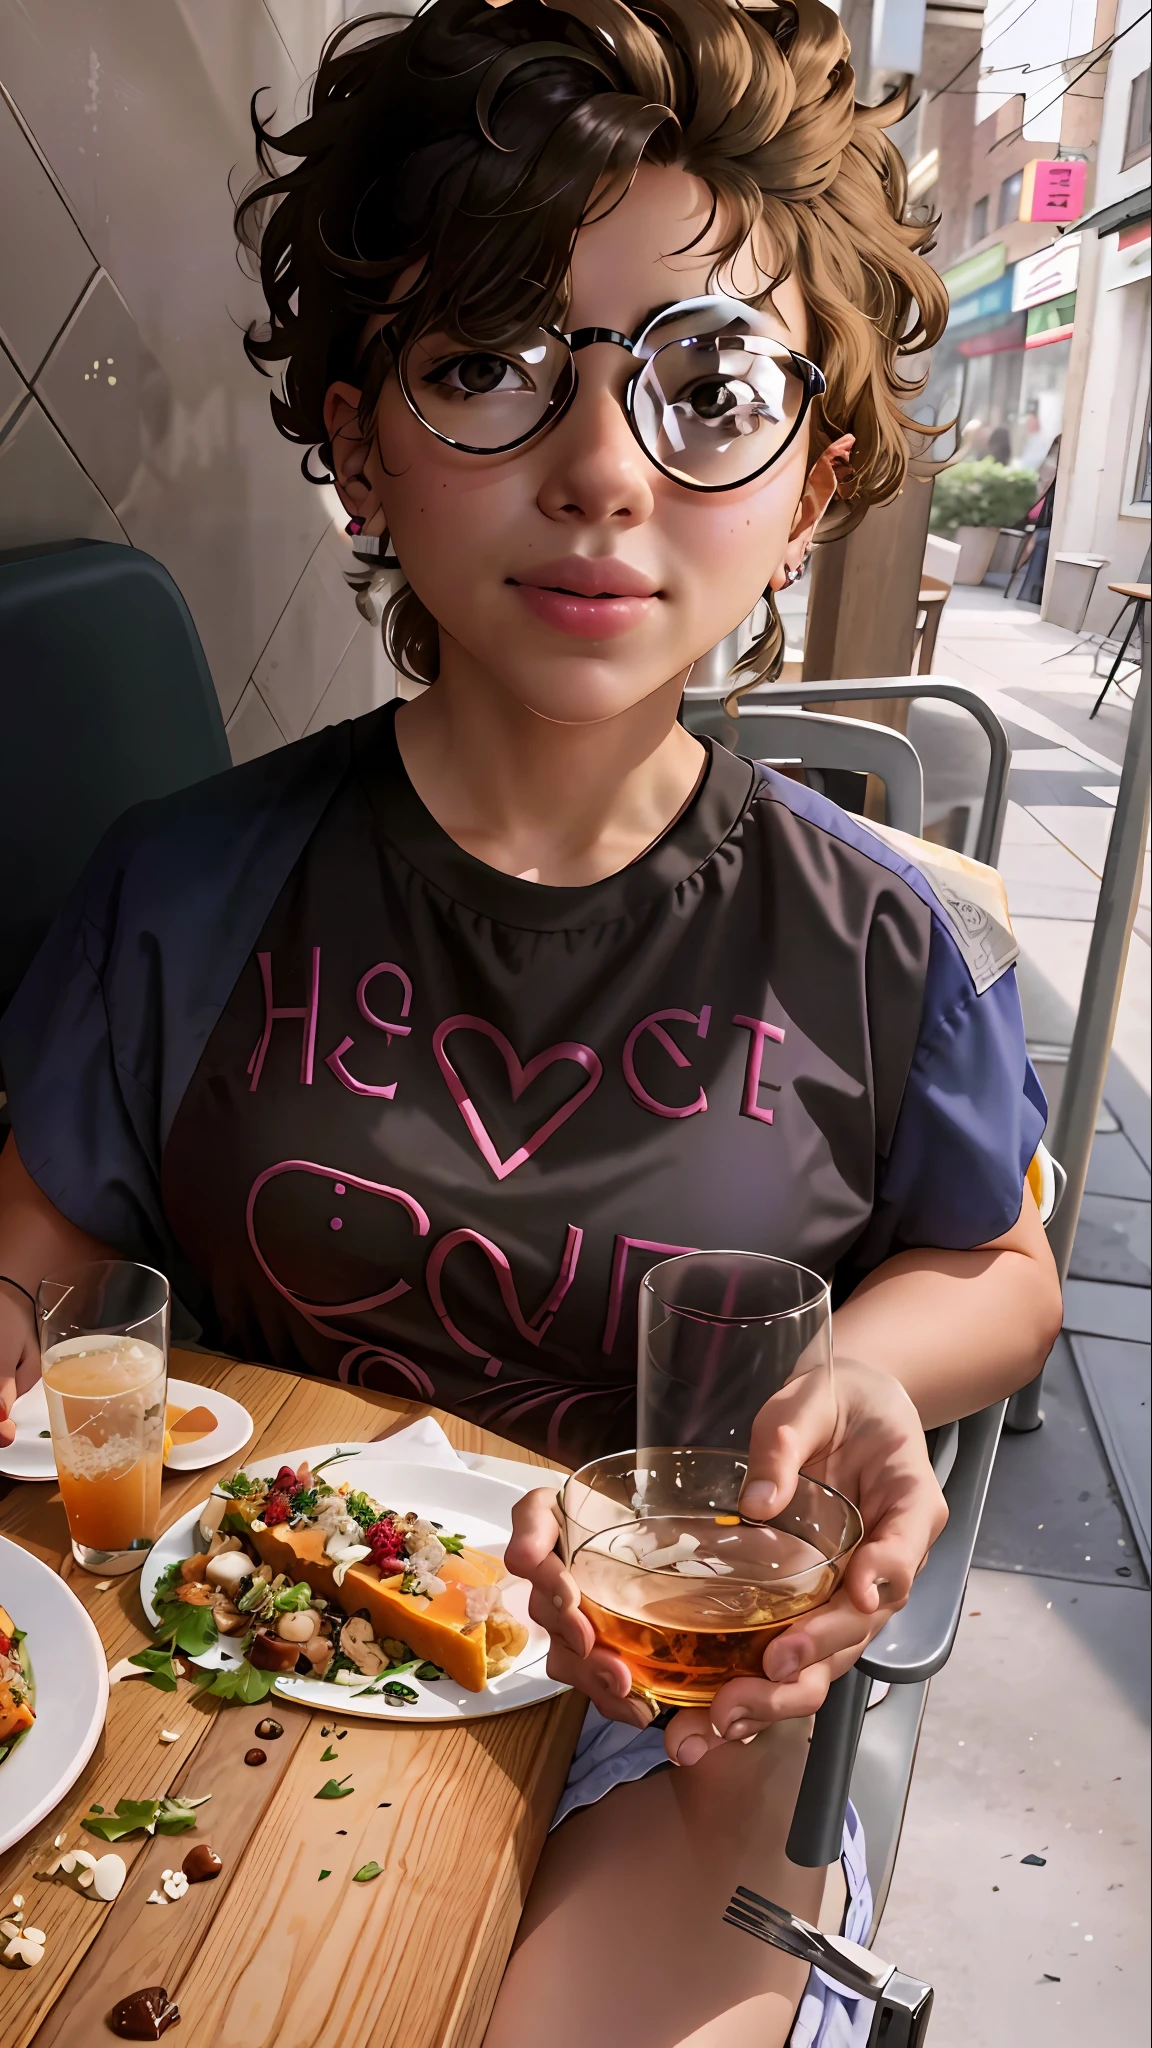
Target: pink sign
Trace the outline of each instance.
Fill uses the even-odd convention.
[[[1039,222],[1057,221],[1068,222],[1078,220],[1083,212],[1087,173],[1086,162],[1072,160],[1033,160],[1025,169],[1021,194],[1019,218],[1024,221]]]

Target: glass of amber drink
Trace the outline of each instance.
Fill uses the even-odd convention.
[[[830,1599],[862,1534],[861,1517],[852,1503],[829,1486],[801,1474],[789,1505],[768,1524],[741,1518],[739,1500],[748,1460],[723,1450],[688,1448],[622,1453],[592,1462],[574,1473],[561,1494],[566,1562],[598,1641],[620,1654],[632,1674],[634,1690],[654,1706],[707,1705],[728,1678],[761,1674],[764,1649],[791,1621]]]
[[[38,1294],[42,1371],[56,1466],[76,1561],[87,1570],[111,1576],[139,1568],[158,1532],[164,1444],[170,1294],[166,1278],[154,1269],[130,1262],[102,1261],[43,1279]]]

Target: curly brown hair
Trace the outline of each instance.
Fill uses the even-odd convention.
[[[762,220],[780,265],[773,284],[794,273],[808,305],[813,353],[828,381],[812,424],[817,448],[848,430],[856,436],[849,477],[826,533],[840,531],[899,491],[907,464],[908,402],[924,382],[900,376],[898,359],[930,349],[947,321],[947,292],[921,253],[931,247],[935,222],[907,220],[905,165],[884,132],[900,109],[856,106],[848,42],[837,17],[815,0],[782,0],[752,12],[734,0],[528,0],[429,0],[414,19],[378,14],[346,24],[325,44],[307,118],[277,137],[251,112],[262,176],[236,207],[237,234],[256,259],[270,317],[244,343],[255,365],[285,364],[271,412],[282,434],[331,465],[323,420],[324,395],[337,379],[362,387],[361,421],[367,432],[393,355],[379,346],[364,378],[356,366],[365,322],[386,315],[397,347],[419,332],[447,325],[463,339],[491,345],[564,315],[573,242],[582,225],[622,198],[640,162],[683,166],[713,193],[718,273]],[[438,672],[437,627],[418,597],[404,585],[385,611],[385,644],[399,669],[427,682]],[[738,666],[749,682],[777,672],[784,647],[779,619],[768,592],[768,625]],[[399,281],[418,263],[418,278],[402,295]]]

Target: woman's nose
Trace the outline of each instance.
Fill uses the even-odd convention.
[[[630,527],[647,521],[654,508],[651,468],[631,432],[617,385],[625,379],[611,376],[614,366],[607,362],[602,366],[585,358],[577,395],[567,414],[543,443],[548,467],[537,496],[541,510],[553,520],[595,525],[605,523]],[[589,351],[589,357],[608,355],[607,346]]]

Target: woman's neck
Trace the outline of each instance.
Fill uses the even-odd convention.
[[[677,723],[683,674],[617,715],[591,724],[561,724],[532,711],[453,648],[437,683],[397,713],[396,735],[404,765],[417,794],[445,832],[470,854],[499,871],[557,887],[591,884],[626,867],[659,838],[686,804],[701,776],[704,759],[702,744]]]

